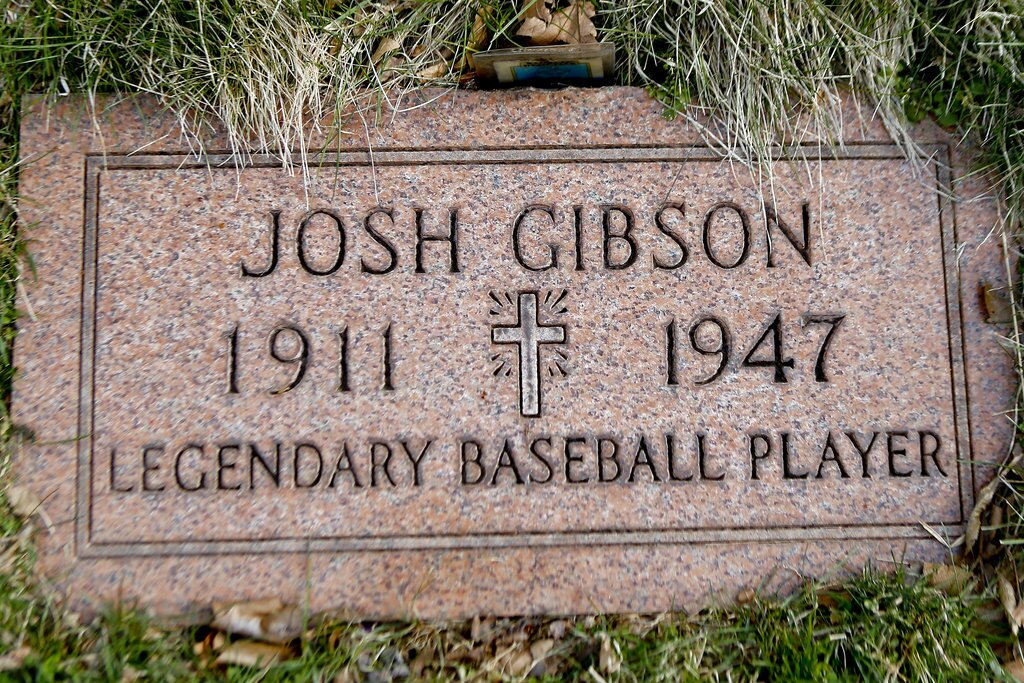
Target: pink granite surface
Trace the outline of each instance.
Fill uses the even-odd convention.
[[[950,552],[922,526],[955,539],[976,492],[1009,445],[1010,363],[983,311],[978,287],[1006,281],[993,208],[978,180],[960,178],[969,159],[940,129],[922,125],[915,137],[932,159],[907,163],[879,126],[850,107],[849,147],[833,152],[807,148],[808,162],[780,167],[773,187],[756,185],[744,169],[719,161],[687,124],[663,120],[658,105],[634,89],[427,93],[433,102],[333,140],[307,180],[263,156],[241,171],[221,157],[223,139],[208,144],[209,159],[195,159],[172,118],[147,99],[111,104],[94,120],[81,99],[24,103],[22,214],[39,276],[27,289],[34,316],[22,318],[16,350],[15,419],[37,437],[17,454],[16,475],[40,495],[54,527],[41,539],[43,567],[84,607],[115,599],[139,600],[165,612],[268,594],[365,617],[644,611],[696,606],[774,578],[783,588],[800,575],[825,576],[892,559],[940,560]],[[520,295],[537,292],[539,324],[564,330],[564,342],[540,345],[540,416],[523,416],[517,347],[492,341],[492,327],[516,325]],[[692,323],[711,314],[728,325],[732,352],[719,379],[697,386],[719,364],[690,347]],[[301,381],[283,394],[299,364],[274,361],[268,339],[282,327],[301,329],[309,353]],[[742,367],[743,358],[779,315],[785,384],[767,367]],[[635,260],[623,269],[604,265],[603,210],[613,235],[623,232],[624,211],[632,211]],[[424,236],[447,234],[451,211],[458,215],[458,272],[451,272],[449,242],[426,242],[416,273],[417,208]],[[329,211],[344,225],[345,258],[330,275],[339,246],[335,224],[323,212],[308,220],[304,270],[296,246],[298,225],[314,211]],[[766,217],[766,201],[799,240],[807,205],[811,265]],[[828,324],[801,324],[806,314],[843,317],[816,378],[815,361]],[[537,269],[557,247],[559,266],[531,272],[514,258],[513,226],[523,208],[542,205],[523,220],[519,244],[524,263]],[[280,211],[280,262],[266,277],[242,276],[266,267],[273,211]],[[734,269],[714,265],[701,240],[710,211],[709,250],[724,264],[740,258],[740,214],[750,224],[746,259]],[[272,350],[283,359],[298,357],[298,335],[285,330]],[[629,261],[627,242],[612,238],[607,247],[611,264]],[[670,384],[665,327],[674,318],[676,361]],[[235,394],[228,377],[230,334],[237,327]],[[946,203],[938,190],[950,177],[961,202]],[[696,337],[705,350],[719,343],[706,323]],[[346,390],[341,390],[341,332],[346,331]],[[276,480],[252,455],[280,462]],[[390,328],[389,381],[383,366],[385,328]],[[703,478],[697,462],[699,434],[706,451]],[[770,356],[772,337],[752,358]],[[786,438],[790,479],[780,453]]]

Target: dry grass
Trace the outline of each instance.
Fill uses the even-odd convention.
[[[748,163],[769,160],[772,149],[784,141],[795,143],[818,141],[842,143],[841,92],[854,92],[870,101],[896,140],[906,143],[904,107],[896,88],[897,74],[914,52],[915,11],[911,3],[868,0],[826,3],[802,1],[766,2],[679,0],[649,0],[611,5],[603,11],[612,37],[625,43],[628,59],[623,79],[646,86],[675,113],[681,114],[703,130],[706,138],[724,154]]]
[[[131,3],[77,0],[63,3],[28,2],[10,7],[4,55],[9,66],[32,62],[41,76],[36,83],[58,93],[74,90],[94,95],[99,91],[151,92],[181,117],[182,127],[200,149],[214,127],[227,131],[233,149],[242,157],[253,151],[277,152],[286,164],[292,152],[305,153],[308,138],[325,116],[354,103],[367,92],[381,93],[392,106],[400,106],[401,91],[425,83],[454,83],[460,73],[462,56],[471,39],[478,3],[467,0],[396,3],[390,2],[303,3],[260,0]]]

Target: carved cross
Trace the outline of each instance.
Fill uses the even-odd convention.
[[[518,302],[518,319],[516,324],[511,326],[499,325],[492,326],[492,342],[496,344],[516,344],[518,353],[521,415],[535,417],[540,415],[541,390],[540,383],[540,344],[565,343],[565,325],[540,325],[538,318],[537,293],[519,293]]]

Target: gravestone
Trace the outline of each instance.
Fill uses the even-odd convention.
[[[38,274],[27,277],[16,352],[15,421],[35,435],[16,455],[16,476],[43,499],[42,567],[82,605],[131,599],[164,611],[267,595],[365,617],[665,610],[727,600],[747,587],[789,588],[802,576],[827,577],[872,564],[943,560],[1010,438],[1011,367],[983,305],[985,289],[1006,281],[993,202],[977,197],[986,189],[963,173],[970,161],[940,129],[924,124],[915,133],[924,158],[909,163],[876,122],[847,102],[847,146],[794,145],[770,182],[720,158],[687,122],[669,121],[640,90],[422,93],[366,129],[358,118],[311,133],[308,172],[256,154],[239,167],[220,137],[197,156],[172,117],[147,98],[90,109],[79,99],[26,103],[22,135],[21,212]]]

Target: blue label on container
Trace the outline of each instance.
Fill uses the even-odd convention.
[[[590,65],[586,63],[569,63],[565,64],[531,65],[517,65],[512,67],[513,73],[517,81],[532,80],[574,80],[589,79],[591,75]]]

